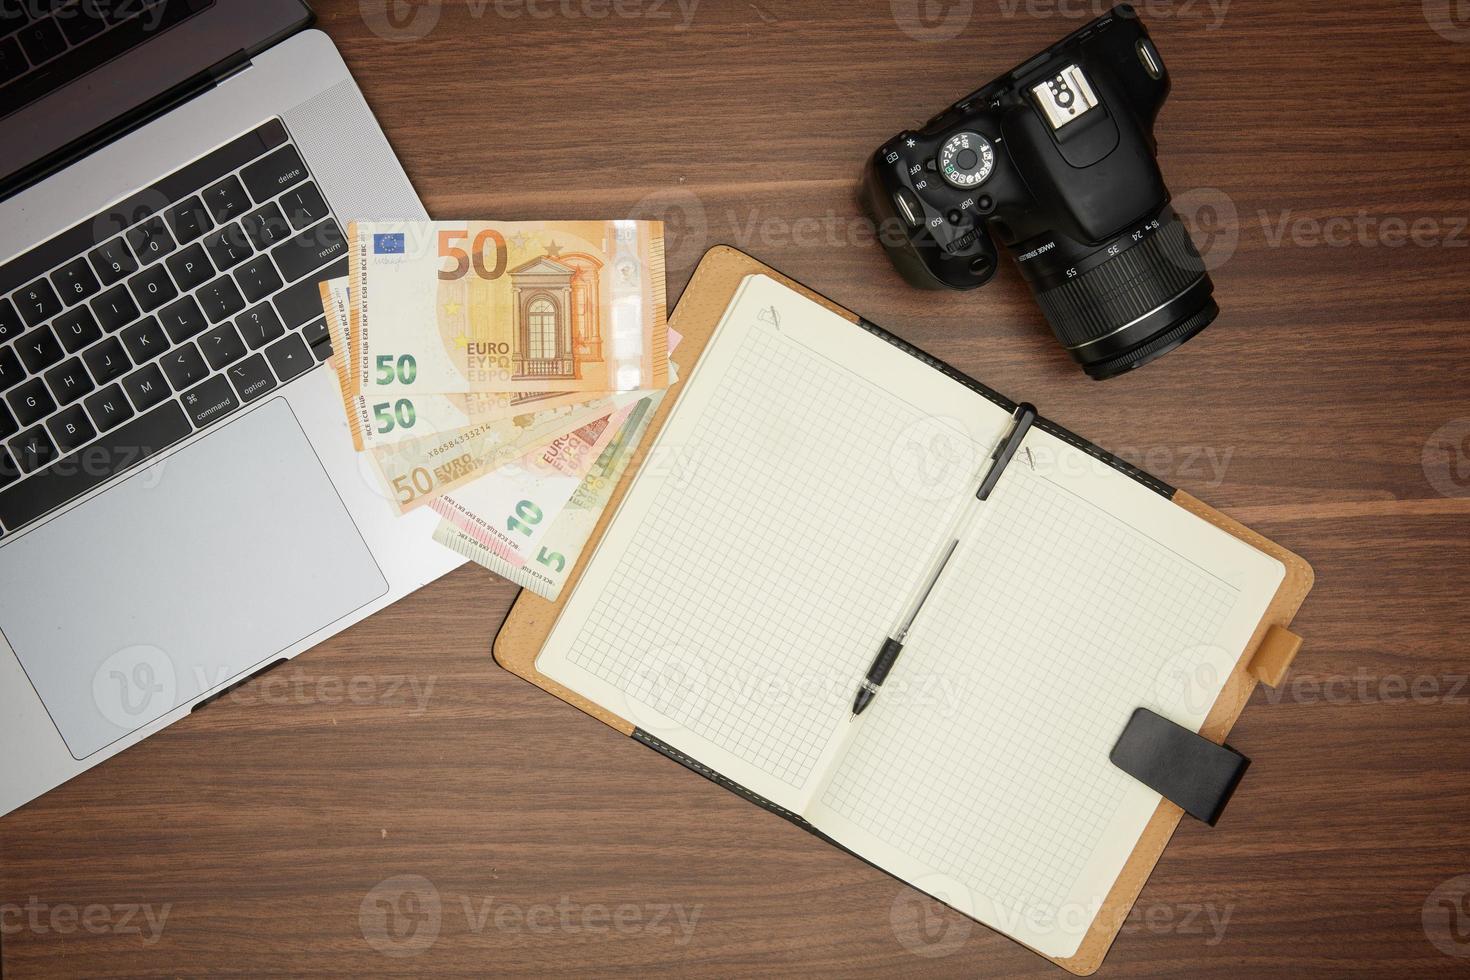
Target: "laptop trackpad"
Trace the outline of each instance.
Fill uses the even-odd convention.
[[[79,760],[204,694],[276,659],[280,652],[386,593],[387,584],[285,400],[277,399],[0,549],[0,626],[72,753]]]

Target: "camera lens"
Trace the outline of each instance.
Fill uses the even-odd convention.
[[[1212,297],[1214,287],[1187,230],[1170,208],[1079,259],[1077,247],[1059,249],[1021,265],[1041,308],[1063,346],[1093,379],[1103,380],[1136,369],[1177,348],[1207,327],[1220,312]]]

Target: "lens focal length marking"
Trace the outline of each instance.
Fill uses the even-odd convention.
[[[961,132],[952,136],[943,144],[938,157],[939,170],[944,180],[952,186],[961,189],[970,189],[978,186],[988,179],[994,169],[995,155],[993,146],[985,137],[973,132]]]

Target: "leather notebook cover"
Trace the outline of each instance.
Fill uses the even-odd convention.
[[[1259,680],[1279,684],[1301,644],[1288,628],[1313,583],[1313,571],[1303,559],[1184,492],[1174,488],[1043,418],[1037,426],[1117,469],[1208,522],[1283,563],[1286,575],[1200,730],[1200,735],[1222,744]],[[1015,403],[989,388],[736,249],[719,245],[704,256],[668,324],[684,336],[677,359],[687,379],[746,276],[763,273],[920,359],[1009,411]],[[574,591],[589,561],[581,561],[556,603],[522,590],[494,641],[494,656],[501,666],[745,798],[803,826],[827,841],[800,817],[768,802],[625,720],[541,674],[536,667],[537,658],[564,604]],[[1097,970],[1184,812],[1165,798],[1159,804],[1075,955],[1065,959],[1048,958],[1075,975],[1087,975]],[[584,555],[590,556],[615,516],[633,478],[679,399],[679,384],[652,420],[634,459],[598,523]]]

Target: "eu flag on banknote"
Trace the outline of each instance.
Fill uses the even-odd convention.
[[[376,234],[373,239],[374,247],[374,254],[381,255],[391,254],[396,255],[405,254],[405,234]]]

